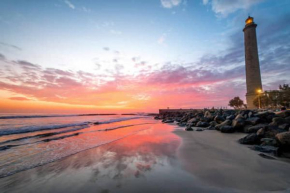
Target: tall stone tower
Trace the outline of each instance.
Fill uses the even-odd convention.
[[[246,76],[246,80],[247,90],[246,97],[248,109],[252,109],[256,108],[253,103],[254,99],[259,95],[258,91],[260,91],[261,93],[262,87],[261,76],[260,71],[259,60],[257,42],[256,34],[256,30],[257,24],[254,23],[254,18],[249,16],[245,21],[245,26],[243,30],[244,34],[245,56]]]

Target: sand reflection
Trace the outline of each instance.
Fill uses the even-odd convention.
[[[146,180],[150,176],[151,181],[155,176],[157,180],[159,174],[154,170],[165,170],[172,167],[176,164],[175,155],[181,141],[177,136],[171,133],[172,127],[158,123],[153,125],[146,126],[150,128],[135,133],[135,134],[114,142],[76,154],[59,161],[16,174],[0,180],[0,188],[8,191],[27,190],[27,192],[36,192],[41,188],[43,192],[60,192],[64,191],[68,192],[91,191],[94,189],[98,192],[105,192],[108,190],[121,189],[128,184],[132,185],[132,181],[136,179]]]

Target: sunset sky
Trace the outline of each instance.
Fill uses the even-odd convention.
[[[240,96],[245,102],[245,72],[243,34],[244,21],[250,14],[258,25],[257,32],[262,80],[264,90],[277,89],[280,84],[290,84],[290,0],[284,0],[93,0],[0,0],[0,113],[64,113],[157,112],[159,108],[183,108],[226,107],[231,97]]]

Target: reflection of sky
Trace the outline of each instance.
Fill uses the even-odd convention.
[[[154,128],[142,131],[135,135],[126,138],[122,140],[79,153],[59,161],[19,173],[15,175],[0,179],[0,186],[2,190],[14,191],[18,190],[30,192],[69,192],[140,192],[173,191],[192,192],[192,190],[210,192],[220,192],[204,185],[188,173],[182,170],[180,165],[176,157],[177,150],[181,143],[180,138],[173,134],[171,126],[163,124],[157,124]]]
[[[233,1],[219,0],[200,0],[196,1],[180,0],[117,1],[119,0],[95,1],[60,0],[46,1],[2,0],[0,4],[0,92],[2,97],[0,103],[4,105],[3,112],[25,112],[46,111],[51,112],[75,109],[86,111],[116,109],[131,111],[143,110],[152,111],[157,104],[161,107],[192,107],[225,106],[229,98],[238,95],[243,98],[245,93],[243,35],[242,29],[248,14],[253,15],[258,26],[257,32],[261,65],[262,77],[265,89],[277,89],[279,84],[289,83],[289,63],[289,1],[285,0],[276,1],[266,0],[237,0]]]

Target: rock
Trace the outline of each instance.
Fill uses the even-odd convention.
[[[227,125],[220,127],[220,131],[223,133],[232,133],[236,131],[234,128],[234,127]]]
[[[284,110],[286,111],[282,111],[278,113],[275,114],[280,117],[285,118],[290,116],[290,110]]]
[[[266,122],[268,123],[272,121],[273,120],[271,119],[275,117],[275,113],[270,112],[266,111],[264,112],[259,112],[256,114],[255,115],[255,116],[260,118],[261,122]]]
[[[262,128],[258,130],[256,134],[258,135],[256,136],[263,137],[265,134],[265,128]]]
[[[251,110],[248,114],[248,116],[249,118],[253,116],[253,112]]]
[[[258,144],[260,141],[260,137],[256,134],[252,133],[254,134],[250,134],[240,139],[239,138],[239,143],[244,144],[252,145],[254,144]]]
[[[290,124],[286,123],[279,125],[278,128],[286,131],[289,131]]]
[[[204,117],[208,119],[209,121],[213,120],[213,118],[212,114],[208,111],[206,111],[204,115]]]
[[[276,146],[277,145],[277,141],[273,138],[262,138],[261,140],[262,144],[261,145],[265,146],[269,145],[272,146]]]
[[[244,116],[240,114],[239,114],[234,118],[237,119],[244,119]]]
[[[167,120],[162,121],[165,123],[173,123],[175,121],[171,119],[167,119]]]
[[[200,120],[196,118],[191,118],[191,119],[186,122],[189,123],[196,123]]]
[[[268,146],[254,145],[253,147],[249,147],[252,149],[256,151],[259,151],[265,153],[270,153],[275,155],[276,156],[280,156],[281,153],[279,148],[277,147],[266,145]]]
[[[195,131],[190,127],[186,127],[185,130],[186,131]]]
[[[265,154],[261,153],[258,154],[258,155],[264,158],[269,159],[275,160],[275,158]]]
[[[284,132],[276,134],[276,138],[279,143],[283,146],[290,146],[290,132],[288,131],[289,132]]]
[[[277,135],[276,134],[283,132],[285,132],[285,130],[279,129],[277,126],[269,125],[265,127],[265,132],[264,137],[269,138],[273,138]]]
[[[209,125],[209,123],[200,121],[196,124],[196,127],[208,127]]]
[[[197,128],[196,131],[203,131],[203,129],[199,128]]]
[[[284,122],[290,124],[290,116],[288,118],[287,116],[284,120],[286,121]]]
[[[235,116],[234,115],[230,115],[225,118],[229,120],[234,120],[235,118]]]
[[[277,126],[285,123],[285,119],[281,117],[275,117],[272,119],[272,123],[269,124],[273,125],[277,125]]]
[[[233,122],[229,120],[225,120],[225,121],[215,126],[216,131],[217,130],[221,130],[220,129],[222,126],[231,125],[231,122]]]
[[[218,123],[219,124],[220,124],[226,120],[221,116],[217,115],[214,119],[214,121]]]
[[[244,130],[244,132],[249,133],[257,133],[258,130],[267,126],[267,124],[259,124],[254,126],[248,127],[248,128]]]
[[[205,129],[211,130],[215,130],[215,126],[210,126]]]
[[[237,118],[239,119],[234,119],[232,122],[233,129],[234,128],[237,130],[239,130],[243,128],[245,124],[245,120],[242,118]]]
[[[216,126],[218,124],[214,121],[212,121],[208,124],[210,124],[210,126]]]
[[[246,124],[255,125],[259,123],[260,119],[259,117],[251,117],[246,119]]]
[[[185,127],[187,123],[185,122],[180,122],[179,121],[178,126],[183,127]]]

